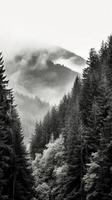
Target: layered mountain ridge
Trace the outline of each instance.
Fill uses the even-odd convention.
[[[35,50],[30,49],[24,50],[19,51],[16,55],[14,55],[12,59],[6,62],[6,72],[8,76],[9,80],[10,87],[14,88],[15,102],[18,106],[18,110],[21,118],[26,138],[32,134],[35,122],[43,119],[43,118],[48,111],[50,109],[51,105],[58,104],[61,99],[65,93],[68,93],[71,89],[76,76],[80,74],[85,65],[85,60],[79,56],[71,52],[59,47],[54,47],[52,48],[41,48]]]

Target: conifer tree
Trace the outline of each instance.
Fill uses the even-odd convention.
[[[24,144],[23,141],[23,135],[20,120],[17,113],[15,109],[13,107],[12,112],[12,129],[14,134],[13,137],[13,149],[14,153],[13,168],[13,199],[16,200],[26,200],[24,199],[32,200],[35,194],[34,187],[34,179],[32,175],[32,168],[30,162],[29,157]]]
[[[110,82],[110,86],[111,86],[112,80],[112,35],[111,35],[108,40],[108,49],[107,54],[108,58],[107,56],[108,71],[108,77]]]
[[[62,199],[69,200],[75,199],[77,200],[83,198],[84,200],[82,190],[83,190],[82,185],[83,166],[82,151],[82,142],[81,123],[80,118],[79,103],[81,87],[81,84],[79,78],[77,77],[72,91],[71,102],[71,109],[69,117],[68,115],[68,120],[66,123],[66,131],[67,137],[66,141],[67,149],[67,158],[68,170],[67,177],[65,180],[65,192],[63,197],[65,197]]]
[[[97,90],[99,78],[99,69],[100,71],[99,65],[100,65],[99,61],[99,57],[95,50],[93,49],[91,49],[89,59],[87,62],[88,66],[85,70],[84,68],[83,77],[83,84],[81,96],[80,102],[80,106],[81,112],[82,120],[85,126],[89,126],[89,117],[91,114],[92,105],[94,101],[95,96],[97,96]]]
[[[0,199],[3,200],[26,200],[24,199],[32,200],[33,196],[33,178],[31,174],[31,170],[25,148],[23,144],[23,135],[22,135],[20,122],[15,110],[15,108],[13,105],[13,96],[11,90],[7,89],[8,83],[8,81],[6,81],[6,76],[3,74],[5,73],[2,55],[0,53]]]
[[[7,89],[8,81],[6,81],[6,76],[4,75],[5,71],[4,68],[4,64],[1,52],[0,54],[0,199],[3,200],[8,200],[12,198],[13,186],[12,188],[13,184],[10,180],[11,180],[12,171],[13,159],[12,139],[12,133],[11,126],[10,121],[11,123],[10,116],[10,111],[12,100],[11,90]]]
[[[101,53],[100,57],[102,57],[100,65],[100,80],[98,84],[98,92],[96,98],[96,107],[95,112],[91,111],[94,116],[93,122],[95,122],[95,129],[89,129],[89,137],[93,143],[96,147],[96,152],[88,165],[89,167],[85,176],[84,175],[85,185],[85,189],[87,192],[87,198],[88,200],[103,199],[110,200],[112,197],[112,192],[111,187],[112,189],[111,180],[111,168],[112,164],[111,159],[111,149],[112,133],[112,95],[111,80],[111,75],[110,77],[111,71],[111,47],[112,49],[111,42],[111,37],[110,39],[108,49],[108,51],[110,54],[108,58],[107,53],[107,47],[106,49],[103,47],[100,52]],[[91,130],[94,131],[91,134]],[[92,139],[94,136],[94,140]],[[90,140],[88,140],[89,142],[90,144]],[[96,138],[96,143],[95,141]]]
[[[96,152],[99,145],[100,135],[100,133],[97,126],[98,121],[97,120],[97,114],[99,110],[98,106],[97,97],[99,92],[98,87],[99,89],[99,83],[101,79],[101,66],[99,56],[94,49],[91,49],[88,63],[88,67],[84,70],[82,88],[80,102],[81,119],[82,119],[83,126],[83,130],[84,134],[83,135],[83,139],[85,155],[84,162],[89,162],[89,158],[92,152]]]

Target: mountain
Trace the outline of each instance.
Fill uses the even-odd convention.
[[[28,138],[32,133],[34,128],[34,124],[36,120],[38,121],[43,119],[43,118],[47,112],[53,104],[58,104],[60,100],[64,94],[69,92],[71,88],[76,77],[85,65],[85,60],[79,56],[71,52],[59,47],[54,47],[50,48],[40,48],[36,50],[32,49],[22,50],[15,55],[14,55],[12,59],[6,61],[6,72],[8,76],[9,82],[10,87],[14,89],[15,102],[18,106],[18,110],[22,121],[23,129],[24,127],[25,138]],[[71,65],[74,70],[71,70]]]

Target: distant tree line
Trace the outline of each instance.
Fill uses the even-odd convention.
[[[112,36],[110,36],[106,43],[102,42],[100,50],[97,54],[94,48],[90,50],[89,58],[87,62],[87,66],[85,70],[84,68],[82,81],[78,76],[76,79],[73,87],[71,93],[65,96],[57,107],[54,106],[50,112],[48,112],[43,121],[39,123],[36,123],[34,136],[32,136],[30,148],[30,153],[33,160],[33,167],[34,171],[36,192],[39,200],[79,200],[112,200]]]

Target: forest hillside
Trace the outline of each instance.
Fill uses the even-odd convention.
[[[112,200],[112,34],[105,43],[103,41],[99,52],[96,52],[95,49],[91,49],[90,51],[86,69],[84,69],[82,79],[77,75],[70,93],[69,93],[63,97],[58,106],[53,106],[51,110],[46,115],[42,121],[37,121],[35,125],[35,131],[31,138],[29,151],[28,149],[27,151],[23,141],[24,135],[21,124],[22,120],[19,116],[16,106],[14,104],[14,97],[12,92],[9,88],[4,66],[2,54],[0,52],[0,200]]]

